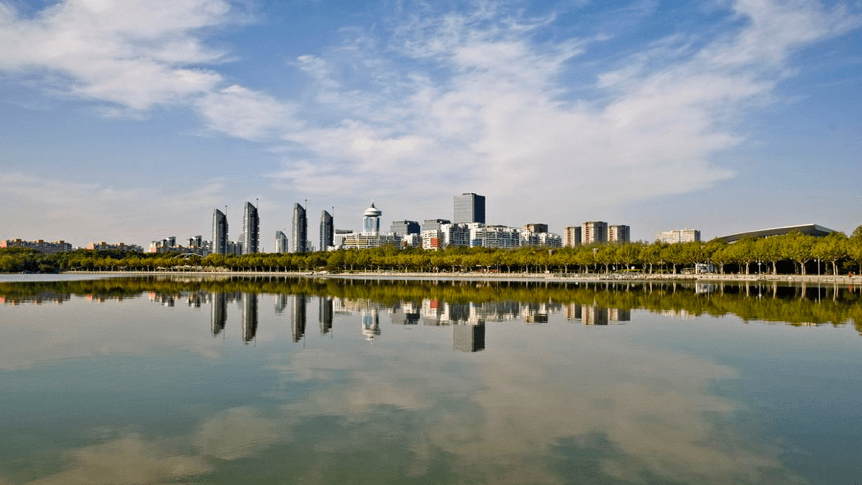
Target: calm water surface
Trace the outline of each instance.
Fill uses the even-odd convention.
[[[862,324],[860,288],[763,286],[442,284],[398,282],[374,283],[270,279],[181,280],[136,278],[49,282],[0,280],[0,484],[325,483],[827,484],[862,484]]]

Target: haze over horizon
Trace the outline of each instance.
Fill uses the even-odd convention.
[[[372,198],[383,213],[382,228],[399,219],[452,218],[453,195],[470,191],[487,196],[487,223],[514,225],[547,222],[552,232],[593,219],[632,226],[632,239],[654,240],[655,232],[688,227],[701,230],[704,239],[753,229],[811,223],[848,233],[862,223],[862,5],[858,1],[772,0],[657,1],[459,2],[280,0],[69,0],[32,2],[0,0],[0,239],[63,239],[79,247],[97,240],[145,245],[166,236],[211,238],[212,210],[227,208],[231,239],[239,239],[243,203],[260,198],[261,248],[272,251],[275,231],[289,229],[293,204],[308,199],[309,235],[316,246],[319,211],[335,209],[335,227],[357,230]]]

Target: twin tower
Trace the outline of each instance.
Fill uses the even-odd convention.
[[[226,214],[218,209],[213,211],[213,241],[212,250],[213,254],[232,255],[238,255],[251,254],[260,252],[259,241],[260,223],[257,207],[247,201],[244,206],[242,235],[238,241],[234,242],[229,240],[228,233],[229,228]],[[311,247],[307,232],[307,219],[306,210],[301,204],[295,203],[293,210],[290,253],[300,253],[310,251]],[[320,239],[322,250],[333,245],[334,235],[334,224],[332,215],[324,210],[321,215]],[[281,231],[276,231],[276,253],[288,253],[288,237]],[[379,220],[377,224],[379,230]]]

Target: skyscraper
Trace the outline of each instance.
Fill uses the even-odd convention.
[[[329,247],[334,245],[334,226],[333,217],[325,210],[321,212],[320,229],[320,242],[319,251],[326,251]]]
[[[603,243],[607,242],[607,232],[608,226],[607,222],[599,221],[590,221],[584,223],[582,227],[582,244],[587,245],[595,243]]]
[[[242,254],[248,254],[257,253],[259,250],[259,220],[257,208],[249,202],[246,202],[244,209],[243,224],[243,234],[241,239],[242,245]]]
[[[303,253],[307,251],[307,222],[306,211],[304,207],[297,202],[294,206],[292,224],[292,240],[290,241],[291,247],[291,253]]]
[[[607,238],[608,242],[626,243],[630,243],[630,227],[626,225],[609,225],[608,228]]]
[[[485,207],[485,197],[474,193],[466,193],[454,196],[454,214],[453,223],[472,223],[476,222],[484,224],[486,222]]]
[[[228,222],[225,214],[216,208],[213,214],[213,243],[212,252],[215,254],[221,254],[223,255],[227,253],[228,233]]]
[[[277,231],[275,239],[275,253],[288,253],[288,239],[286,235],[281,231]]]

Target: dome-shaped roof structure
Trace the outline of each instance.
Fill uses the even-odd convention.
[[[365,210],[364,215],[366,217],[377,217],[381,216],[382,212],[383,211],[381,211],[375,207],[374,203],[372,202],[370,207],[369,208]]]

